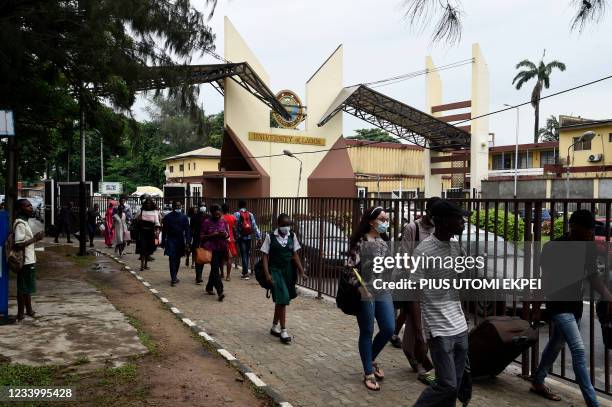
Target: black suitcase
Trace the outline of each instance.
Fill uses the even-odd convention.
[[[472,330],[469,334],[469,356],[471,372],[473,377],[496,376],[500,373],[515,359],[524,351],[530,347],[537,341],[538,331],[534,328],[528,322],[517,317],[496,316],[488,318]]]

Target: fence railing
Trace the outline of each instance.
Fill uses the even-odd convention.
[[[259,198],[245,200],[247,208],[255,215],[258,226],[262,233],[273,231],[278,214],[287,213],[293,221],[293,228],[302,246],[300,256],[309,277],[307,281],[299,280],[298,284],[315,291],[320,296],[336,296],[338,277],[348,255],[348,240],[365,210],[370,207],[381,206],[388,212],[390,219],[389,237],[395,241],[400,240],[403,227],[424,214],[426,200],[422,198],[403,199],[349,198]],[[609,243],[612,212],[612,199],[478,199],[477,198],[449,198],[471,212],[462,240],[483,244],[488,254],[494,258],[494,275],[515,276],[518,268],[522,270],[523,276],[535,278],[539,276],[538,258],[541,247],[545,242],[566,232],[571,212],[583,208],[592,211],[603,225],[599,229],[599,238]],[[609,351],[604,347],[600,326],[595,320],[595,301],[591,297],[582,320],[590,375],[596,390],[610,395],[610,370]],[[489,315],[511,315],[530,319],[530,303],[522,300],[493,302],[484,300],[465,303],[464,307],[468,312],[473,327]],[[540,329],[540,340],[516,361],[521,364],[522,374],[526,377],[534,373],[540,358],[540,342],[547,340],[548,327]],[[576,382],[565,347],[551,374]],[[222,203],[223,198],[180,198],[186,207],[195,206],[203,199],[208,207],[215,203]],[[508,244],[513,241],[529,242],[524,253],[519,258],[516,250],[508,257]],[[261,256],[254,242],[251,251],[251,267]],[[90,203],[98,203],[103,211],[107,204],[106,198],[92,197]],[[238,199],[225,199],[232,212],[238,210]],[[161,208],[172,199],[155,197],[156,204]],[[135,211],[140,205],[139,200],[131,198],[127,201]],[[497,257],[502,259],[498,267]]]

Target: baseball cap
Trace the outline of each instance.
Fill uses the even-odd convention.
[[[469,212],[465,210],[453,202],[444,199],[440,199],[432,205],[431,209],[431,213],[433,217],[456,216],[469,216]]]

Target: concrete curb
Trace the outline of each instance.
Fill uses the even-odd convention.
[[[271,387],[260,379],[249,367],[238,360],[231,352],[226,349],[215,339],[208,335],[205,331],[186,316],[174,305],[149,283],[140,276],[125,263],[117,257],[95,248],[96,253],[106,256],[122,266],[121,270],[129,272],[133,276],[168,308],[176,318],[200,337],[210,348],[215,350],[222,357],[233,367],[240,372],[243,377],[248,380],[254,386],[257,391],[262,393],[268,397],[273,402],[275,406],[284,407],[291,407],[293,406]]]

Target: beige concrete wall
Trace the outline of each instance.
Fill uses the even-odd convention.
[[[481,180],[486,179],[488,174],[488,148],[489,120],[487,116],[479,119],[471,121],[471,133],[470,188],[475,188],[480,192],[481,184]],[[472,66],[472,78],[471,115],[474,117],[489,113],[489,98],[490,90],[488,66],[484,58],[478,43],[472,45],[472,56],[474,59]]]
[[[254,157],[262,156],[281,155],[285,149],[295,153],[327,149],[331,147],[342,134],[342,113],[338,115],[321,128],[316,126],[322,115],[329,107],[343,87],[342,81],[343,59],[342,47],[339,47],[306,85],[306,97],[297,89],[292,89],[307,107],[307,120],[303,130],[283,129],[271,129],[269,125],[270,109],[231,80],[226,80],[225,105],[225,124],[230,126]],[[296,195],[299,170],[299,163],[296,159],[285,156],[256,158],[270,176],[270,196],[289,197]],[[225,23],[225,59],[234,62],[248,62],[266,84],[270,85],[269,76],[227,17]],[[327,140],[325,146],[317,146],[256,141],[248,140],[248,132],[256,132],[298,136],[323,137]],[[300,187],[300,196],[307,196],[307,180],[309,176],[323,158],[325,153],[297,155],[303,163],[302,181]],[[272,89],[275,93],[281,89]]]
[[[426,75],[426,113],[431,114],[431,107],[442,104],[442,82],[439,72],[431,72],[435,67],[433,59],[428,55],[425,62],[426,68],[429,71]],[[430,164],[432,154],[435,156],[440,154],[435,152],[431,152],[429,149],[425,149],[422,159],[422,165],[424,176],[425,197],[441,196],[442,184],[442,175],[431,175],[431,167],[437,168],[442,166],[439,164]],[[440,116],[442,113],[434,113],[433,116]]]
[[[347,149],[354,173],[376,174],[411,175],[423,175],[423,150],[387,148],[372,147],[367,147],[351,148]]]

